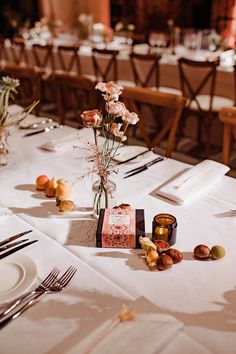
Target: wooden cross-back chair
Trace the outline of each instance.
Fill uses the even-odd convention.
[[[144,87],[153,87],[158,88],[159,86],[160,71],[159,66],[159,62],[161,58],[161,56],[160,55],[152,54],[140,54],[134,52],[130,54],[130,61],[133,74],[135,83],[137,86]],[[142,68],[142,74],[144,75],[141,75],[140,70],[140,66],[141,64],[143,68],[148,68],[147,72],[144,74]]]
[[[149,149],[150,148],[158,146],[165,136],[168,134],[167,145],[165,152],[165,156],[171,156],[171,154],[175,145],[175,138],[179,122],[180,116],[185,104],[186,100],[181,96],[155,91],[148,88],[136,87],[125,87],[122,96],[124,101],[126,105],[129,110],[135,112],[139,115],[139,119],[138,126],[144,141]],[[169,113],[169,117],[165,117],[165,123],[163,124],[161,129],[154,137],[150,137],[147,130],[147,123],[139,108],[139,103],[142,103],[167,109]],[[156,117],[157,120],[162,118],[160,117]]]
[[[42,45],[38,44],[34,44],[32,45],[32,49],[35,65],[41,69],[43,73],[47,73],[47,76],[52,73],[55,69],[54,55],[53,50],[53,45],[49,44]]]
[[[60,69],[64,71],[65,72],[75,72],[79,75],[81,75],[81,67],[79,54],[79,50],[80,46],[79,45],[69,46],[65,46],[61,45],[57,47],[59,63],[60,65]]]
[[[55,89],[56,97],[56,103],[58,116],[60,117],[60,123],[64,125],[67,121],[67,124],[73,123],[78,127],[82,127],[82,121],[80,115],[84,110],[96,108],[98,104],[97,99],[97,94],[95,90],[95,83],[89,79],[83,76],[73,75],[68,74],[70,73],[55,73],[52,77],[52,82]]]
[[[6,63],[4,62],[9,62],[9,58],[5,47],[5,38],[1,38],[0,36],[0,66],[4,65]]]
[[[29,63],[28,53],[27,52],[24,39],[22,38],[14,38],[11,40],[11,44],[10,48],[13,61],[16,64],[23,64],[28,65]]]
[[[219,118],[221,122],[222,122],[224,127],[223,136],[223,137],[222,160],[224,164],[229,165],[233,138],[233,136],[235,141],[236,139],[236,106],[232,107],[222,108],[219,113]]]
[[[107,82],[113,80],[111,81],[117,82],[118,78],[117,60],[117,56],[120,52],[117,50],[113,50],[103,49],[93,48],[92,51],[92,57],[94,72],[96,79],[97,83],[99,81]]]
[[[233,106],[233,101],[224,97],[218,96],[215,95],[216,80],[217,74],[217,67],[219,64],[219,59],[212,61],[197,61],[184,58],[180,58],[178,61],[180,78],[180,82],[182,93],[187,99],[187,101],[182,122],[181,132],[183,130],[188,116],[193,115],[198,118],[198,127],[197,138],[200,144],[203,132],[204,133],[205,143],[205,154],[209,155],[211,143],[211,132],[214,119],[216,118],[219,111],[223,106]]]
[[[19,80],[20,84],[17,88],[17,94],[15,98],[14,102],[24,107],[28,106],[34,101],[40,101],[41,93],[41,73],[32,66],[20,66],[16,64],[9,64],[0,70],[1,77],[8,76]],[[35,109],[36,114],[40,113],[39,112],[40,106],[40,102]]]

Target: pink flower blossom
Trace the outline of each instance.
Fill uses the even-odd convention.
[[[123,87],[116,84],[112,81],[111,81],[107,83],[99,82],[95,87],[95,89],[97,89],[103,92],[104,92],[104,94],[103,96],[106,101],[118,101],[120,95],[121,95],[123,88]]]
[[[124,112],[125,114],[126,109],[125,105],[121,102],[116,102],[112,101],[106,104],[106,109],[109,113],[115,117],[118,117],[123,116]]]
[[[128,124],[135,125],[139,120],[138,115],[134,112],[130,112],[127,110],[126,110],[122,117],[122,120]]]
[[[81,115],[82,120],[85,127],[96,127],[101,125],[102,123],[103,118],[101,112],[97,109],[93,109],[95,110],[90,110],[84,111]]]
[[[120,130],[122,126],[122,124],[120,123],[114,123],[111,125],[110,132],[114,134],[115,137],[121,138],[121,141],[123,141],[127,140],[127,137],[125,136],[123,131],[120,131]]]

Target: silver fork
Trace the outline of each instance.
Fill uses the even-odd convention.
[[[0,329],[10,322],[10,321],[15,319],[18,317],[34,304],[35,304],[38,298],[44,294],[60,292],[70,281],[73,277],[77,270],[75,267],[70,266],[63,275],[52,284],[45,291],[35,295],[35,296],[24,305],[16,312],[12,315],[3,320],[0,324]]]
[[[43,293],[47,290],[50,285],[54,283],[59,273],[59,271],[57,268],[53,268],[53,269],[48,275],[39,285],[37,288],[27,293],[22,296],[17,300],[13,303],[9,304],[9,305],[0,315],[0,320],[6,315],[9,313],[17,306],[29,297],[39,293]]]

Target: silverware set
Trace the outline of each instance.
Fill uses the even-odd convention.
[[[25,231],[12,236],[2,241],[0,241],[0,260],[18,251],[19,250],[24,248],[38,241],[39,240],[35,240],[29,241],[29,239],[25,239],[14,242],[11,242],[21,237],[33,231],[34,230],[27,230],[29,231]],[[25,242],[28,241],[30,242]]]
[[[64,126],[57,123],[54,122],[54,123],[49,126],[47,126],[42,129],[27,133],[24,135],[22,136],[24,137],[28,137],[42,133],[47,132],[49,132],[53,130],[54,129],[58,128],[62,128]]]
[[[153,160],[145,164],[133,169],[126,172],[124,173],[128,175],[124,176],[126,177],[122,177],[125,179],[140,173],[146,170],[151,166],[166,159],[165,157],[158,157]]]
[[[0,315],[0,328],[4,327],[7,324],[18,317],[23,313],[29,308],[34,305],[41,296],[46,294],[59,292],[68,285],[71,280],[75,274],[77,270],[74,266],[70,266],[60,278],[58,278],[60,271],[56,268],[54,268],[42,282],[33,290],[29,293],[25,294],[18,299],[12,303],[10,303]]]

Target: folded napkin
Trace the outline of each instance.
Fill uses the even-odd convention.
[[[159,188],[154,192],[158,195],[171,201],[181,205],[186,201],[191,199],[195,197],[201,193],[213,184],[220,180],[220,178],[224,175],[229,171],[229,167],[220,163],[210,160],[204,160],[195,166],[184,171],[165,183]]]
[[[74,144],[76,143],[74,136],[66,139],[65,138],[61,139],[52,139],[48,141],[39,147],[41,149],[51,151],[66,151],[72,149]]]
[[[129,308],[134,310],[135,315],[133,320],[124,321],[112,327],[116,320],[115,318],[106,321],[80,343],[79,349],[78,353],[105,354],[119,354],[123,353],[127,354],[142,353],[156,354],[175,338],[175,336],[183,329],[183,324],[171,316],[157,312],[156,306],[143,297],[141,297],[128,305]],[[91,345],[99,336],[101,338],[91,350]]]

